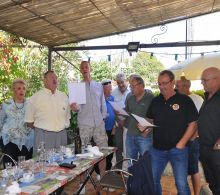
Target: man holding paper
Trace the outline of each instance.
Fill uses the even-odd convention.
[[[156,195],[161,195],[161,191],[162,191],[160,182],[162,174],[169,160],[172,166],[178,193],[178,194],[183,195],[189,195],[190,192],[187,180],[188,170],[188,148],[186,145],[194,133],[196,125],[196,121],[198,117],[198,113],[196,108],[191,98],[186,95],[177,93],[174,91],[175,79],[174,75],[170,70],[165,70],[160,73],[158,79],[158,84],[160,91],[160,95],[154,98],[149,108],[147,115],[148,118],[153,120],[154,124],[158,127],[153,128],[153,146],[151,151],[152,159],[152,168]],[[145,128],[140,128],[141,131]]]
[[[86,92],[86,103],[84,104],[79,105],[76,103],[72,103],[71,105],[71,109],[76,112],[78,112],[78,125],[80,132],[80,136],[82,140],[82,141],[89,137],[90,139],[92,136],[95,142],[98,147],[106,147],[107,145],[107,136],[105,131],[105,127],[104,120],[105,119],[107,115],[107,111],[103,89],[102,85],[91,78],[91,68],[90,63],[86,61],[82,61],[80,65],[80,71],[83,77],[83,81],[85,82]],[[103,175],[105,171],[106,165],[106,161],[105,159],[99,163],[100,175]]]
[[[150,150],[150,149],[152,145],[152,137],[151,133],[147,134],[146,132],[141,133],[138,129],[137,126],[138,123],[136,119],[132,116],[131,115],[128,119],[128,130],[126,138],[126,146],[127,156],[130,158],[137,159],[139,155],[143,155],[145,151]],[[127,98],[125,110],[130,113],[137,115],[137,116],[146,118],[146,113],[147,115],[148,108],[153,98],[153,95],[145,91],[145,87],[144,80],[140,77],[134,77],[131,82],[130,85],[131,88],[133,93]]]

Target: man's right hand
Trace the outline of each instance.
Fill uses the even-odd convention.
[[[76,103],[72,103],[70,106],[71,110],[75,112],[78,112],[80,108],[78,104]]]

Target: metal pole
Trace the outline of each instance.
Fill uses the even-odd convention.
[[[48,47],[48,70],[51,70],[52,68],[52,48],[50,47]]]
[[[186,41],[185,54],[185,61],[187,58],[187,49],[188,35],[188,23],[186,18],[186,33],[185,31],[186,35],[186,38],[185,43]]]

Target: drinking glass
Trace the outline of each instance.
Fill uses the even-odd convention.
[[[18,181],[19,177],[20,179],[21,170],[18,166],[14,166],[12,170],[13,172],[13,177],[15,181]]]
[[[11,183],[12,181],[11,182],[12,178],[12,173],[13,175],[12,170],[12,162],[8,162],[4,163],[4,164],[6,172],[4,173],[4,177],[7,177],[7,185]]]
[[[18,164],[19,168],[23,169],[22,168],[24,167],[25,157],[26,156],[18,156]]]
[[[12,162],[8,162],[4,163],[5,169],[7,170],[8,174],[9,172],[12,168]]]

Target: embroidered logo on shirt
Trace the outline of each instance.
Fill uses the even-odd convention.
[[[172,107],[173,110],[179,110],[179,105],[177,104],[173,104]]]

